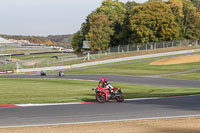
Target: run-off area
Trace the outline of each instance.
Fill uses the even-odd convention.
[[[0,129],[0,133],[103,133],[108,133],[112,132],[119,133],[167,133],[196,133],[200,131],[200,117],[192,117],[188,118],[178,118],[164,119],[144,120],[127,121],[117,122],[109,122],[82,124],[72,124],[68,125],[48,126],[30,127],[14,128],[10,128]]]

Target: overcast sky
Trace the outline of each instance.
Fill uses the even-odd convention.
[[[41,36],[54,35],[68,34],[72,34],[79,30],[81,25],[85,20],[87,15],[89,14],[101,5],[102,0],[0,0],[0,34],[17,35],[37,35]],[[142,3],[148,0],[133,0],[140,3]],[[119,0],[126,3],[129,0]]]

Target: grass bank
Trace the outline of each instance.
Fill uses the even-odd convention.
[[[195,71],[197,72],[194,72],[183,74],[171,76],[166,76],[166,78],[171,78],[180,79],[193,80],[200,80],[200,71]]]
[[[0,85],[1,83],[0,92],[0,104],[16,104],[39,103],[56,103],[71,102],[86,101],[90,101],[95,100],[95,95],[91,88],[94,88],[97,84],[97,82],[85,81],[72,80],[56,79],[0,79]],[[122,88],[125,94],[125,98],[132,98],[155,97],[176,96],[187,95],[200,94],[200,88],[179,88],[165,87],[151,86],[137,85],[121,83],[112,83],[112,85]]]
[[[150,65],[150,63],[156,60],[157,59],[150,61],[137,62],[124,64],[114,63],[113,62],[113,66],[100,66],[96,68],[82,69],[67,71],[63,73],[68,74],[101,74],[120,75],[139,75],[137,76],[144,75],[152,75],[167,74],[172,73],[181,72],[193,69],[198,68],[200,67],[200,63],[189,63],[173,65]]]

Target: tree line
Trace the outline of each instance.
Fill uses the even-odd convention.
[[[92,50],[104,50],[110,47],[118,45],[134,44],[151,42],[166,41],[181,39],[200,39],[200,2],[197,0],[170,0],[166,1],[162,0],[149,0],[148,2],[140,4],[133,1],[131,2],[124,3],[117,0],[104,0],[101,5],[97,9],[87,16],[86,21],[82,25],[79,31],[72,35],[72,46],[76,52],[81,51],[83,45],[83,41],[88,41],[89,45]]]
[[[71,45],[72,35],[48,35],[47,37],[41,36],[31,36],[15,35],[5,35],[4,34],[0,35],[0,36],[7,39],[25,40],[27,40],[31,43],[36,44],[53,45]]]

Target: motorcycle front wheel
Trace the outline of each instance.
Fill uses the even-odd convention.
[[[102,103],[104,103],[106,101],[106,97],[105,94],[96,94],[96,98],[97,102]]]
[[[124,100],[124,96],[122,92],[120,91],[118,91],[116,95],[116,98],[115,98],[117,102],[123,102]]]

